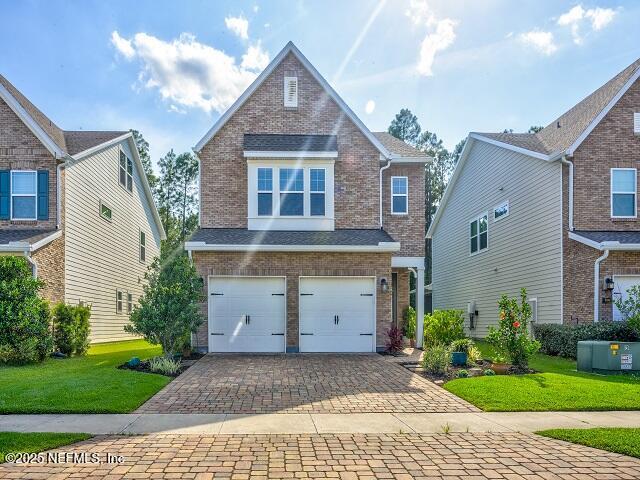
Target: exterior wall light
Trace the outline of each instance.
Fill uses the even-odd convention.
[[[382,279],[381,277],[380,284],[381,290],[384,294],[385,293],[389,291],[389,286],[387,278],[383,277]]]

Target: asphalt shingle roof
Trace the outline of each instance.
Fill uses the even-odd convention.
[[[303,151],[310,152],[337,152],[337,137],[334,135],[303,135],[295,134],[291,135],[287,134],[244,134],[244,149],[250,151],[292,151],[299,152]]]
[[[331,246],[335,245],[358,246],[374,246],[381,242],[396,242],[386,231],[379,229],[343,229],[331,231],[264,231],[241,229],[215,228],[201,228],[194,233],[189,241],[194,242],[204,242],[210,245],[303,245]]]
[[[535,134],[529,133],[508,133],[476,133],[479,135],[501,142],[536,152],[546,154],[550,153],[541,141]]]
[[[423,157],[428,158],[428,155],[403,141],[386,132],[372,132],[375,137],[380,141],[387,150],[393,154],[405,157]]]
[[[31,244],[35,243],[47,237],[55,232],[55,229],[44,230],[42,229],[21,229],[11,228],[13,229],[0,230],[0,245],[6,245],[10,243],[21,242]]]
[[[122,135],[129,133],[124,131],[65,131],[60,128],[32,103],[11,83],[4,76],[0,75],[0,82],[27,112],[33,119],[62,150],[71,155],[75,154],[98,145]]]
[[[618,242],[622,244],[640,244],[640,231],[576,231],[573,233],[599,243],[604,242]]]

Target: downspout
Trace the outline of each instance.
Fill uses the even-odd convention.
[[[59,163],[56,169],[56,229],[61,229],[61,209],[62,211],[61,203],[62,205],[61,196],[61,170],[65,167],[66,163]]]
[[[605,249],[603,255],[597,258],[594,265],[594,322],[599,322],[600,287],[600,266],[601,262],[605,260],[609,255],[609,249]]]
[[[386,165],[380,168],[379,177],[379,183],[380,191],[379,200],[380,216],[379,221],[381,230],[383,227],[383,171],[390,167],[391,163],[391,159],[389,159]]]
[[[24,250],[24,255],[27,261],[32,267],[33,277],[37,279],[38,277],[38,269],[37,265],[31,256],[29,250]]]
[[[564,164],[569,166],[569,177],[568,182],[569,184],[568,215],[569,231],[574,231],[574,216],[573,212],[574,202],[574,165],[572,161],[567,160],[566,155],[563,155],[561,162]]]

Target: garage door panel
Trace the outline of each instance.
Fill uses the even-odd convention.
[[[628,290],[632,287],[640,284],[640,275],[623,275],[619,276],[617,274],[614,278],[614,289],[612,293],[613,300],[620,300],[625,301],[628,297]],[[624,320],[621,313],[614,303],[613,306],[613,321],[622,321]]]
[[[300,351],[312,353],[335,352],[355,353],[362,352],[372,352],[372,336],[341,336],[333,335],[329,336],[315,335],[311,336],[301,336],[300,341]],[[332,348],[330,350],[326,349],[328,345]]]
[[[284,352],[285,310],[285,282],[283,278],[267,277],[211,277],[209,287],[210,292],[209,309],[210,351],[217,352]]]

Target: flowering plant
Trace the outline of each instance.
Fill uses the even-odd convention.
[[[527,300],[526,290],[522,288],[519,303],[517,299],[503,295],[498,303],[500,311],[498,328],[490,327],[487,341],[495,347],[499,356],[504,357],[518,369],[527,369],[529,358],[540,349],[540,343],[532,339],[529,333],[528,326],[532,313],[531,306]]]

